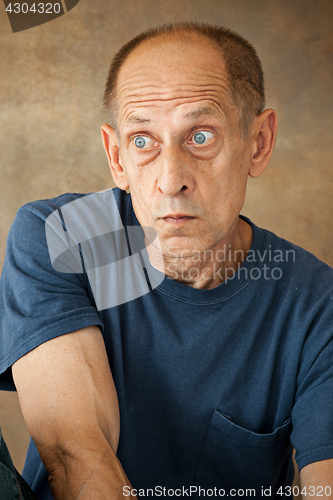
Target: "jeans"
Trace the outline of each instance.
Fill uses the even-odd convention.
[[[25,481],[15,468],[4,440],[0,428],[0,500],[37,500],[37,498]]]

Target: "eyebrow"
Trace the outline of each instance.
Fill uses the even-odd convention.
[[[214,110],[209,107],[207,107],[203,106],[195,110],[187,112],[184,116],[183,114],[183,118],[195,119],[202,116],[207,115],[213,115],[215,116],[216,112],[215,114]]]
[[[211,115],[216,116],[216,114],[212,108],[203,106],[195,110],[185,113],[182,117],[182,118],[189,119],[196,119],[202,116],[207,115]],[[125,124],[139,124],[150,123],[151,121],[149,118],[141,117],[137,115],[131,115],[125,120]]]
[[[125,119],[125,124],[137,124],[148,123],[152,121],[150,119],[134,115],[132,115]]]

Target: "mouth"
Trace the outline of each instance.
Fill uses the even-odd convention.
[[[173,225],[182,225],[195,219],[197,217],[187,215],[185,214],[171,214],[161,218],[161,220],[162,220]]]

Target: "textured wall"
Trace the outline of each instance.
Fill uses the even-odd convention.
[[[276,149],[269,167],[260,179],[250,180],[247,200],[243,212],[255,222],[306,248],[333,266],[333,250],[331,228],[333,173],[331,166],[333,153],[331,140],[332,110],[332,35],[333,3],[329,0],[184,0],[93,0],[80,0],[79,4],[67,14],[39,27],[13,34],[2,3],[0,7],[0,44],[1,50],[0,101],[0,214],[0,264],[3,259],[6,236],[18,206],[33,199],[51,197],[67,191],[86,192],[104,189],[112,185],[100,138],[99,126],[105,119],[101,103],[109,62],[113,54],[124,42],[144,29],[167,22],[197,20],[221,24],[239,32],[255,45],[264,64],[267,86],[267,105],[278,110],[280,127]],[[27,442],[25,431],[20,422],[15,395],[0,393],[0,422],[17,466],[22,466],[22,452]],[[23,434],[22,447],[16,446]]]

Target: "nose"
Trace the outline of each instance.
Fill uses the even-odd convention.
[[[194,184],[193,176],[189,167],[187,164],[187,160],[182,153],[175,145],[170,145],[164,147],[159,159],[158,184],[158,188],[160,192],[167,196],[176,196],[179,192],[192,191]]]

